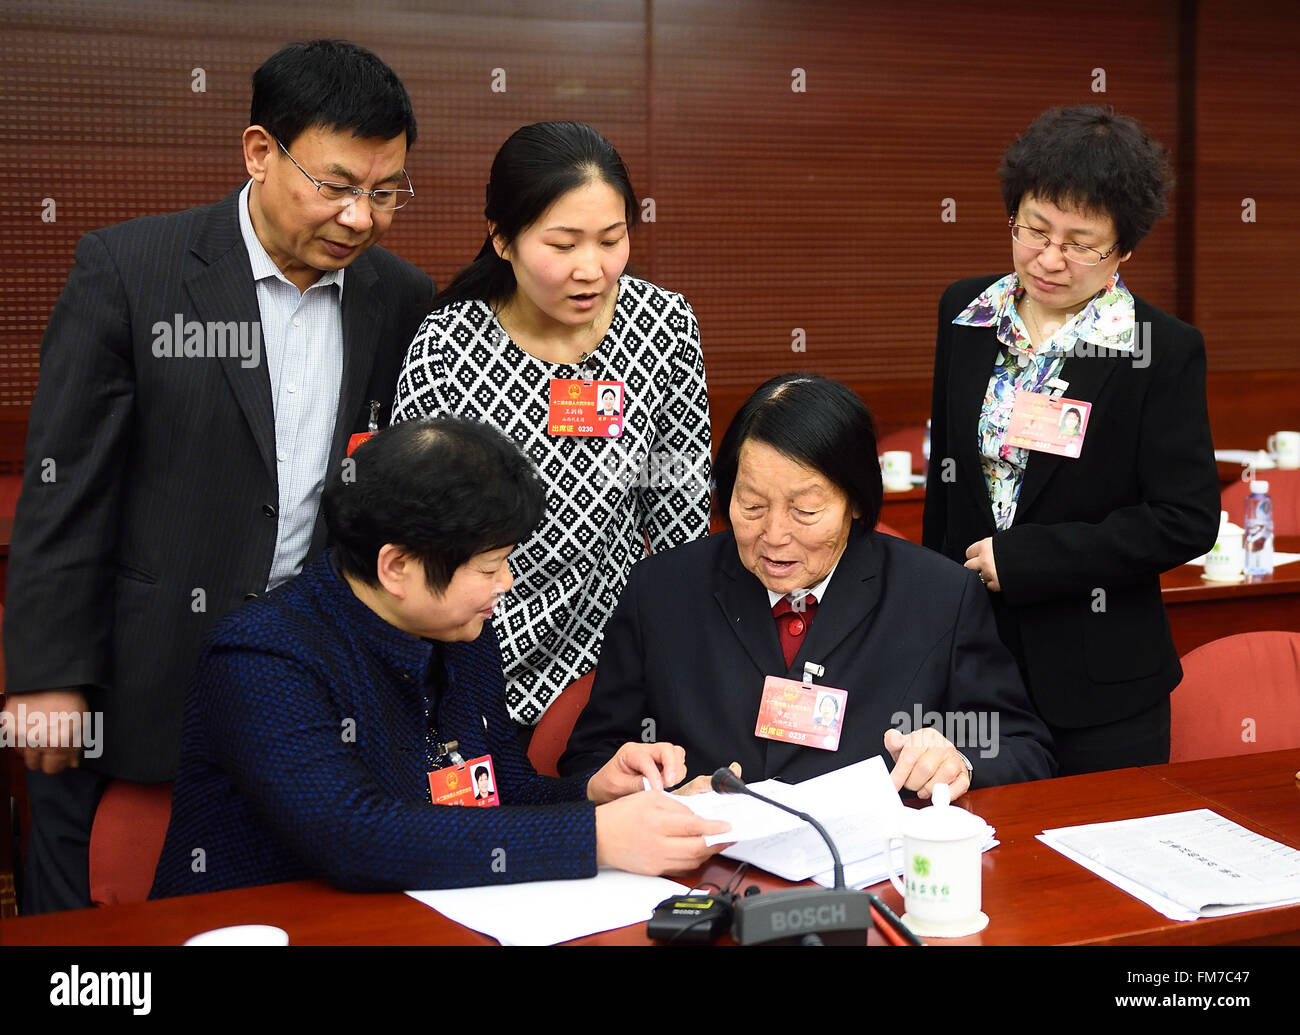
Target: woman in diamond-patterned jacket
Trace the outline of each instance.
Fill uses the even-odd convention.
[[[647,552],[666,549],[708,534],[710,429],[704,365],[696,319],[684,297],[624,273],[639,206],[623,162],[610,143],[588,125],[551,121],[523,127],[509,138],[493,160],[485,209],[488,235],[479,254],[438,297],[410,347],[396,390],[393,421],[451,414],[487,422],[507,434],[536,465],[547,488],[547,511],[539,527],[512,555],[516,584],[499,604],[495,620],[506,675],[508,713],[524,728],[534,725],[559,691],[597,664],[605,624],[625,584],[629,568]],[[560,406],[575,392],[594,401],[597,393],[583,382],[614,382],[620,417],[565,423]]]

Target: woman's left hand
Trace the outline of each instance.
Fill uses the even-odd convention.
[[[998,581],[992,538],[990,537],[974,543],[967,548],[965,567],[974,571],[979,575],[986,588],[992,591],[1000,591],[1001,587]]]
[[[669,743],[647,743],[629,742],[622,745],[610,761],[593,775],[587,784],[587,796],[590,801],[601,803],[643,790],[643,778],[650,783],[650,789],[658,791],[675,785],[686,777],[685,749]]]

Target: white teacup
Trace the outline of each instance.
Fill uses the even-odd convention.
[[[1300,431],[1279,431],[1269,436],[1267,443],[1268,451],[1275,459],[1279,469],[1293,470],[1300,469]]]
[[[1243,529],[1230,522],[1226,511],[1222,511],[1218,537],[1213,547],[1205,556],[1204,571],[1205,576],[1208,580],[1231,582],[1241,580],[1244,560]]]
[[[882,454],[881,458],[883,486],[886,491],[906,491],[912,489],[912,456],[909,451],[901,450],[891,450]]]
[[[916,935],[932,937],[961,937],[977,933],[987,926],[989,919],[981,910],[981,846],[988,828],[982,819],[950,804],[948,785],[940,783],[934,786],[931,806],[918,810],[908,810],[903,820],[903,833],[886,840],[886,853],[891,881],[904,899],[905,911],[903,921]],[[901,881],[893,872],[893,843],[899,840],[903,842],[904,864]]]

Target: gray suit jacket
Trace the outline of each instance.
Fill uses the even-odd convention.
[[[24,481],[12,536],[4,629],[9,692],[86,686],[91,709],[103,711],[102,757],[84,763],[111,775],[145,781],[170,780],[176,767],[184,691],[211,623],[265,588],[276,543],[278,497],[273,406],[265,355],[247,367],[240,357],[158,357],[154,348],[157,323],[261,320],[250,264],[238,225],[238,191],[216,205],[129,222],[85,235],[42,342],[40,379],[31,412]],[[342,310],[345,358],[329,469],[341,462],[350,433],[365,429],[371,399],[381,402],[381,425],[386,424],[401,358],[431,303],[434,286],[426,273],[374,246],[347,267]],[[324,523],[318,518],[311,554],[324,547]]]

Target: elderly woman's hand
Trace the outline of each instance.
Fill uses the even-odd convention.
[[[955,800],[969,788],[970,780],[966,763],[953,744],[933,727],[923,727],[905,735],[893,727],[885,732],[884,743],[895,763],[891,775],[896,789],[906,788],[915,791],[920,799],[929,799],[936,782],[948,783],[951,800]]]
[[[685,754],[684,748],[668,743],[649,744],[631,742],[623,744],[610,761],[592,776],[587,785],[587,799],[600,804],[643,790],[643,780],[649,783],[650,789],[658,791],[680,782],[686,777]]]
[[[704,774],[681,786],[671,792],[677,795],[692,795],[712,791],[712,774]],[[728,768],[738,777],[742,777],[742,770],[739,762],[732,762]]]

